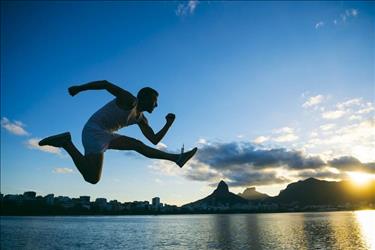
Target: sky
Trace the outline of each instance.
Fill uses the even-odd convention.
[[[365,173],[373,179],[375,172],[375,69],[374,65],[375,47],[375,2],[314,2],[179,1],[163,2],[83,2],[33,2],[1,1],[1,193],[16,194],[29,190],[35,191],[40,195],[53,194],[74,197],[90,195],[92,200],[99,197],[121,201],[150,200],[157,195],[164,203],[180,205],[200,199],[212,192],[220,180],[225,180],[233,193],[242,192],[245,188],[254,186],[260,191],[275,196],[291,182],[312,177],[328,180],[343,180],[358,172]],[[57,148],[40,147],[36,144],[41,138],[70,130],[74,144],[83,152],[81,137],[82,128],[91,115],[114,97],[104,90],[87,91],[71,97],[66,90],[71,86],[105,79],[135,94],[141,87],[150,86],[159,91],[158,106],[152,114],[145,114],[156,132],[165,125],[165,114],[176,113],[176,120],[163,140],[157,147],[168,152],[179,152],[183,143],[186,150],[197,146],[199,150],[195,157],[181,169],[174,164],[166,161],[148,159],[135,153],[109,150],[105,153],[102,181],[94,185],[85,182],[65,151]],[[151,146],[136,125],[121,129],[119,133],[139,139]]]

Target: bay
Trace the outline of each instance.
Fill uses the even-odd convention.
[[[298,213],[241,214],[180,215],[144,216],[56,216],[40,217],[4,216],[0,217],[1,243],[1,249],[357,249],[375,249],[375,211],[371,210],[365,211]]]

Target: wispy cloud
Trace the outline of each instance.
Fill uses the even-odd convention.
[[[349,19],[357,17],[359,14],[359,13],[358,9],[356,9],[350,8],[352,9],[347,9],[343,12],[339,14],[340,15],[331,22],[335,25],[336,25],[347,22]]]
[[[284,128],[277,129],[275,130],[276,136],[272,138],[273,141],[278,142],[289,142],[294,141],[298,139],[298,137],[295,133],[293,128],[287,127],[282,127]]]
[[[359,15],[359,10],[357,9],[349,8],[351,9],[347,9],[341,13],[337,15],[337,17],[333,19],[324,20],[318,21],[320,22],[315,23],[315,29],[319,29],[325,26],[327,26],[331,24],[335,25],[334,26],[346,23],[349,20],[355,18]]]
[[[272,135],[264,136],[260,136],[256,137],[253,141],[254,144],[261,144],[263,143],[272,141],[280,143],[289,142],[291,142],[296,140],[299,138],[295,133],[294,129],[289,127],[282,127],[284,128],[275,129],[273,130]]]
[[[269,140],[271,138],[268,136],[260,136],[256,138],[255,138],[253,142],[256,144],[261,144]]]
[[[9,132],[16,135],[22,136],[26,135],[30,135],[24,128],[25,126],[26,125],[19,121],[17,121],[11,122],[8,118],[4,117],[1,120],[1,126],[7,130]]]
[[[337,119],[343,116],[344,116],[345,112],[346,111],[340,110],[335,110],[331,111],[327,111],[322,113],[322,117],[325,119],[332,120]]]
[[[315,106],[319,104],[324,100],[324,96],[322,95],[318,95],[310,97],[309,97],[307,101],[303,103],[302,107],[305,108],[307,108]]]
[[[53,173],[60,174],[68,174],[73,173],[73,169],[69,168],[55,168],[53,171]]]
[[[39,146],[38,143],[41,139],[39,138],[30,138],[32,139],[27,140],[25,144],[26,144],[29,149],[33,149],[38,150],[45,152],[51,153],[53,154],[62,155],[62,153],[60,149],[56,147],[48,146]]]
[[[355,99],[350,99],[348,100],[337,104],[336,106],[338,109],[342,109],[349,108],[354,106],[358,106],[362,104],[363,103],[362,98],[353,98]]]
[[[329,119],[331,120],[340,118],[344,116],[347,116],[350,120],[354,120],[359,118],[362,117],[358,115],[361,115],[368,114],[375,110],[374,106],[371,102],[367,102],[367,103],[361,98],[353,98],[355,99],[350,99],[346,101],[337,103],[335,106],[335,108],[328,111],[324,108],[322,113],[322,117],[325,119]]]
[[[322,149],[328,149],[333,153],[330,153],[334,156],[343,155],[351,155],[365,162],[375,161],[375,144],[374,140],[375,136],[375,118],[368,118],[368,119],[357,121],[356,123],[350,122],[350,124],[338,126],[337,123],[334,130],[329,134],[325,136],[315,137],[310,139],[307,143],[307,146]]]
[[[298,139],[298,136],[292,133],[290,133],[288,134],[281,135],[279,136],[274,138],[274,141],[279,142],[289,142],[294,141]]]
[[[326,131],[330,130],[335,127],[335,124],[331,123],[327,124],[325,124],[320,126],[320,129],[324,131]]]
[[[319,22],[315,24],[315,29],[318,29],[324,26],[324,22],[322,21]]]
[[[196,8],[199,3],[199,1],[195,0],[190,0],[188,1],[183,3],[179,3],[175,12],[177,16],[183,16],[192,15],[194,12]]]

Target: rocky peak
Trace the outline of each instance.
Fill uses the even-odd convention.
[[[216,193],[221,193],[219,194],[225,193],[229,193],[229,189],[227,184],[222,180],[221,179],[220,184],[219,182],[217,189],[213,192]]]

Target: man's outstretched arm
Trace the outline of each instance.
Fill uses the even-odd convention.
[[[162,139],[166,134],[169,129],[173,123],[175,119],[175,115],[171,113],[169,113],[166,117],[166,123],[163,127],[159,132],[155,134],[153,130],[149,125],[147,120],[145,119],[143,120],[139,123],[138,124],[141,130],[144,135],[149,141],[155,145],[157,145]]]
[[[125,101],[129,101],[132,103],[134,102],[135,98],[131,93],[105,80],[101,80],[97,81],[93,81],[85,84],[73,86],[68,89],[70,96],[74,96],[80,92],[88,90],[106,90],[119,99]]]

